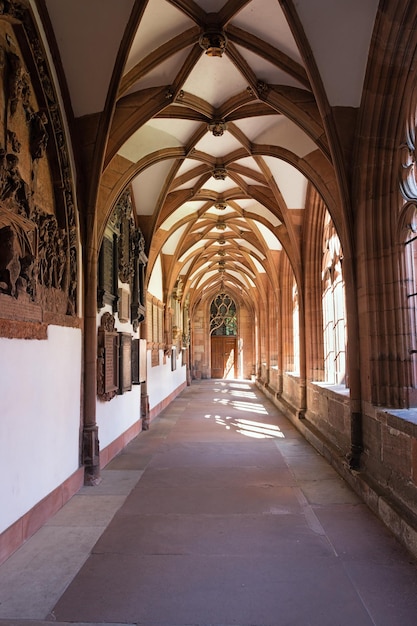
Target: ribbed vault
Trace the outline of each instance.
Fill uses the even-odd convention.
[[[348,193],[341,202],[339,190],[344,189],[347,173],[345,158],[348,148],[332,108],[351,116],[362,88],[370,34],[376,13],[376,2],[361,14],[360,27],[352,14],[352,4],[344,8],[346,16],[340,38],[361,28],[364,42],[350,59],[346,49],[333,49],[340,67],[324,50],[326,43],[311,26],[314,16],[308,3],[278,2],[274,0],[152,0],[131,3],[130,18],[120,45],[99,129],[106,147],[102,156],[96,153],[97,191],[95,206],[99,244],[116,201],[127,186],[131,187],[138,223],[147,241],[148,280],[158,259],[164,269],[164,292],[167,298],[177,282],[181,280],[183,297],[195,299],[224,285],[255,305],[269,281],[271,289],[279,288],[280,256],[286,255],[300,288],[303,278],[302,231],[309,186],[318,192],[331,214],[347,252],[350,242]],[[73,94],[74,108],[86,114],[98,92],[89,95],[86,85],[83,93]],[[64,15],[55,12],[52,1],[46,3],[57,34]],[[91,116],[81,116],[80,129],[91,128]],[[111,19],[110,3],[102,5],[103,19]],[[65,62],[65,45],[61,42],[61,53]],[[323,24],[323,32],[329,33],[329,24]],[[338,8],[338,24],[343,7]],[[336,80],[340,88],[333,94]],[[345,67],[344,77],[338,70]]]

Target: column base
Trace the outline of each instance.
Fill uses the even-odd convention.
[[[85,468],[84,485],[90,486],[94,486],[101,482],[100,471],[99,438],[98,440],[98,429],[97,424],[93,426],[85,426],[83,433],[83,463]]]

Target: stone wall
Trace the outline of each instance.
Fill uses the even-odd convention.
[[[307,420],[343,454],[348,455],[350,448],[350,411],[349,390],[343,386],[327,385],[324,383],[310,383],[307,387],[307,408],[305,416]]]
[[[209,309],[207,302],[202,302],[196,309],[192,317],[191,374],[194,379],[202,379],[211,378],[211,351]],[[255,326],[252,312],[249,309],[244,303],[237,303],[238,309],[238,322],[237,349],[239,352],[237,362],[237,375],[239,378],[250,379],[255,373],[255,348],[254,344]]]

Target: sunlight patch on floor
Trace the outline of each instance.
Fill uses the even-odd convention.
[[[252,390],[251,384],[241,383],[232,383],[220,381],[216,381],[213,391],[219,395],[213,398],[213,402],[219,407],[229,407],[234,410],[263,416],[269,414],[266,408],[260,401],[254,402],[252,400],[258,400],[256,393]],[[245,436],[260,439],[285,438],[284,434],[277,425],[241,418],[228,416],[224,417],[217,414],[207,414],[203,417],[207,419],[213,419],[220,426],[228,430],[232,429],[236,432]]]
[[[252,398],[256,399],[256,394],[252,391],[241,391],[231,390],[230,393],[230,395],[235,396],[246,398]]]
[[[245,436],[260,439],[285,438],[284,434],[277,425],[238,418],[234,418],[230,416],[222,417],[216,413],[215,415],[208,414],[204,415],[204,419],[214,419],[215,423],[227,430],[235,429],[236,432]]]

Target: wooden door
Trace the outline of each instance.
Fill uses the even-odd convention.
[[[237,344],[236,336],[211,336],[211,378],[236,378],[237,352],[236,348]]]

